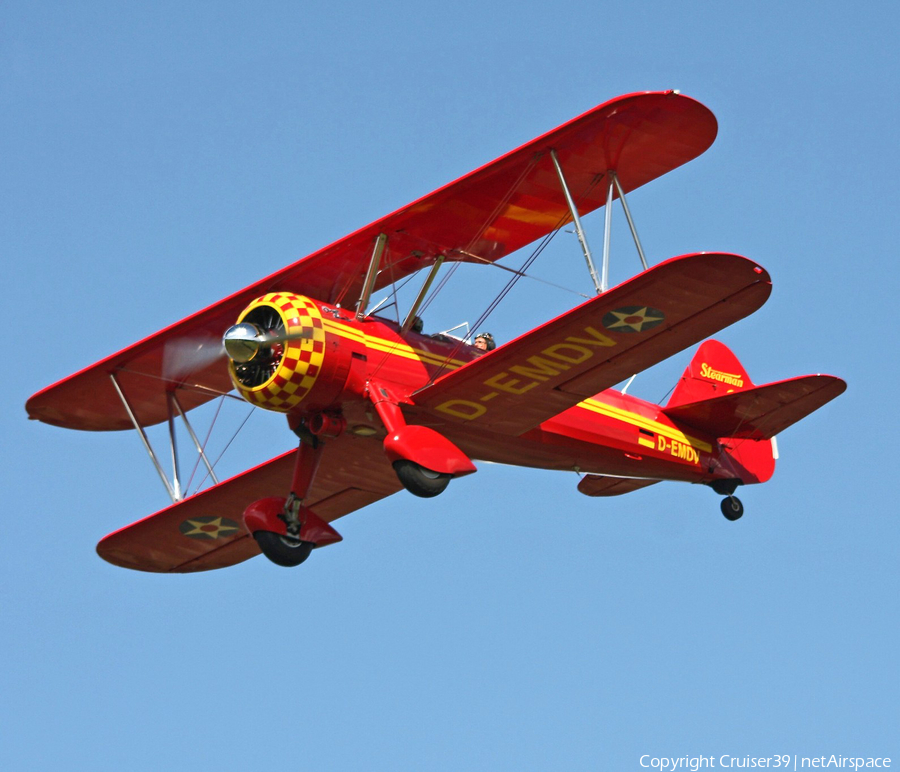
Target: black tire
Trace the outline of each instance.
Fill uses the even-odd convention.
[[[299,565],[307,559],[315,545],[311,542],[297,540],[277,533],[259,530],[252,533],[264,555],[275,564],[285,567],[294,567]]]
[[[723,515],[730,521],[735,521],[741,518],[744,512],[743,506],[740,500],[733,495],[722,500],[720,507]]]
[[[435,472],[408,460],[397,460],[393,465],[397,477],[406,490],[419,497],[430,498],[438,495],[444,491],[449,483],[452,475]]]

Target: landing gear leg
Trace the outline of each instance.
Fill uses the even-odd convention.
[[[248,508],[244,516],[245,523],[262,551],[270,560],[278,565],[289,567],[297,566],[306,560],[317,542],[300,537],[326,529],[339,539],[339,535],[302,505],[311,487],[324,450],[324,442],[309,431],[305,423],[294,428],[301,440],[297,453],[289,498],[285,499],[270,499],[258,502]],[[325,534],[324,538],[331,541],[330,534]]]

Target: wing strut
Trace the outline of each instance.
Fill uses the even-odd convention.
[[[576,205],[569,188],[555,149],[550,149],[550,155],[557,173],[586,262],[597,293],[607,292],[608,286],[612,218],[612,203],[614,194],[618,194],[627,221],[636,246],[643,270],[648,270],[648,264],[622,187],[615,170],[607,170],[607,190],[601,275],[598,277]]]
[[[388,236],[384,233],[380,233],[377,238],[375,244],[368,268],[360,298],[357,304],[356,317],[357,321],[361,321],[365,318],[369,300],[374,287],[378,272],[380,261],[386,245]]]
[[[167,392],[168,427],[172,468],[172,485],[176,501],[183,499],[183,492],[180,481],[180,477],[174,418],[174,413],[172,401],[172,392]]]
[[[445,259],[444,254],[439,254],[432,266],[401,327],[401,335],[409,331],[415,321],[416,315],[422,303]]]
[[[622,206],[644,271],[648,270],[648,264],[622,187],[616,171],[611,169],[607,173],[608,183],[605,216],[602,274],[601,285],[604,292],[608,289],[608,280],[612,219],[612,204],[614,193],[617,193]]]
[[[550,154],[560,181],[561,185],[586,262],[597,293],[599,294],[607,289],[604,272],[604,282],[598,280],[592,257],[581,223],[580,217],[570,191],[556,153],[555,149],[551,149]],[[608,250],[605,243],[604,260],[605,269]]]
[[[195,446],[208,471],[211,478],[216,485],[219,481],[202,446],[174,392],[168,392],[167,397],[170,450],[173,471],[171,482],[167,477],[143,427],[140,423],[117,378],[115,373],[110,373],[110,379],[119,398],[173,503],[177,502],[185,498],[185,491],[181,488],[175,427],[175,414],[180,415]]]
[[[608,286],[612,221],[612,206],[614,186],[611,173],[608,182],[607,195],[604,216],[604,235],[602,265],[602,278],[601,283],[603,292],[607,292]]]
[[[173,503],[177,502],[180,498],[180,492],[177,496],[175,489],[168,479],[151,445],[143,428],[140,424],[117,379],[115,373],[110,373],[110,378],[117,393],[134,427],[138,433],[143,445],[156,469]],[[174,439],[174,433],[171,433],[172,438]],[[177,471],[175,477],[177,482]]]
[[[644,270],[648,270],[648,264],[639,238],[628,206],[625,194],[619,181],[617,173],[611,170],[609,174],[616,189],[628,223]]]

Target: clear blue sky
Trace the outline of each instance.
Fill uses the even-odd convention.
[[[858,3],[264,3],[54,3],[8,0],[0,9],[0,239],[6,283],[3,525],[0,657],[0,768],[11,770],[639,770],[641,756],[780,754],[900,757],[900,712],[897,460],[898,14],[888,2]],[[773,274],[774,295],[758,313],[721,334],[759,382],[818,372],[841,375],[848,393],[780,436],[781,460],[772,482],[742,491],[747,515],[728,524],[708,489],[670,483],[604,502],[579,495],[576,476],[485,465],[432,502],[400,494],[338,523],[345,540],[290,572],[258,558],[228,570],[193,576],[158,576],[115,569],[92,552],[101,536],[164,506],[166,496],[134,434],[84,435],[25,421],[28,395],[369,222],[611,97],[636,90],[678,88],[713,109],[720,135],[707,154],[629,197],[650,262],[697,250],[736,251],[757,260]],[[505,340],[578,301],[523,281],[490,327]],[[431,329],[474,318],[504,278],[490,268],[458,283],[426,321]],[[223,462],[232,472],[291,446],[279,418],[255,414]],[[562,234],[534,272],[585,293],[591,286],[574,237]],[[691,356],[687,351],[636,380],[632,393],[662,399]],[[617,219],[613,255],[617,281],[638,266],[623,223]],[[584,225],[599,245],[603,219],[595,214]]]

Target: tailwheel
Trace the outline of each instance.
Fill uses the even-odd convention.
[[[740,500],[736,497],[732,495],[723,499],[720,506],[722,513],[728,521],[735,521],[741,518],[744,512],[743,506]]]
[[[445,490],[451,478],[450,474],[439,473],[426,468],[409,460],[398,460],[393,463],[393,467],[397,476],[404,488],[414,495],[425,498],[437,496]]]
[[[315,546],[313,542],[304,541],[270,531],[258,530],[252,533],[264,555],[275,564],[285,567],[294,567],[299,565],[307,559]]]

